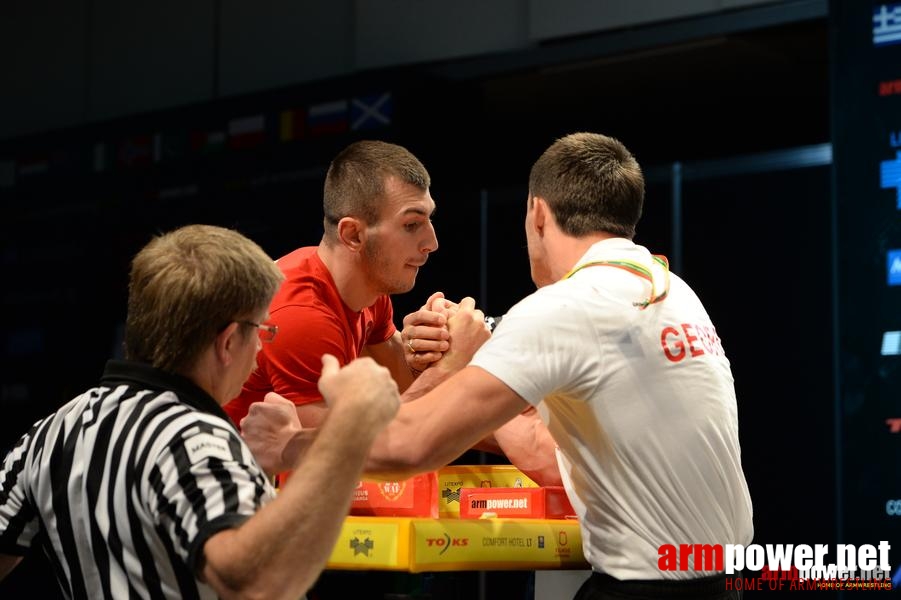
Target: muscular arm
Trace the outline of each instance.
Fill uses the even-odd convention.
[[[420,376],[406,394],[419,396],[417,400],[403,405],[397,416],[375,442],[366,469],[371,473],[407,476],[417,472],[436,469],[452,461],[469,448],[495,442],[511,462],[540,484],[549,485],[562,483],[557,465],[554,441],[533,407],[502,381],[479,367],[465,366],[488,335],[481,329],[483,315],[478,311],[472,311],[472,299],[464,299],[460,309],[448,322],[452,343],[442,359]],[[453,376],[435,379],[431,384],[424,378],[432,371],[440,372],[444,369]],[[468,338],[463,332],[478,332],[485,335]]]
[[[403,404],[396,423],[392,423],[386,431],[387,437],[375,445],[368,469],[403,475],[443,466],[468,449],[462,441],[469,434],[478,441],[480,432],[486,431],[493,445],[486,447],[484,438],[473,447],[503,454],[516,466],[540,485],[562,485],[554,450],[556,444],[534,409],[502,382],[478,367],[467,367],[464,371],[451,379],[448,385],[439,385],[415,402]],[[303,427],[284,413],[279,417],[279,404],[292,410],[289,402],[272,394],[266,398],[266,406],[258,404],[251,408],[251,414],[266,409],[267,418],[245,424],[245,432],[254,429],[251,447],[267,472],[276,472],[302,457],[320,431]],[[502,423],[494,430],[489,426],[496,421]],[[418,411],[408,408],[408,404],[423,409]]]
[[[292,402],[276,393],[268,393],[264,402],[251,403],[247,417],[240,422],[243,437],[260,465],[270,475],[289,470],[309,448],[311,441],[317,437],[318,429],[324,420],[329,409],[325,402],[321,401],[294,406]],[[401,397],[401,401],[406,403],[430,391],[462,367],[487,334],[482,335],[476,330],[472,336],[461,336],[458,351],[422,373],[415,380]],[[496,444],[482,449],[500,451]],[[296,420],[289,412],[296,411]]]
[[[479,367],[468,366],[415,401],[403,404],[397,416],[376,439],[366,464],[366,471],[380,476],[407,477],[415,473],[436,469],[449,463],[493,431],[528,408],[528,404],[505,384]]]
[[[556,457],[556,443],[534,407],[530,407],[494,431],[494,437],[501,451],[520,470],[541,486],[563,486]]]
[[[365,346],[363,356],[367,355],[388,370],[402,392],[401,401],[406,402],[416,398],[434,387],[453,373],[448,369],[428,369],[415,379],[403,356],[404,348],[401,339],[401,333],[397,330],[389,339],[382,343]],[[297,411],[300,422],[304,428],[317,428],[322,422],[328,409],[324,401],[297,405]],[[416,386],[411,385],[417,380]]]
[[[409,415],[413,422],[409,439],[401,438],[395,449],[399,456],[409,453],[406,464],[390,466],[391,470],[415,472],[443,466],[486,437],[495,429],[527,408],[528,404],[501,382],[480,369],[466,368],[467,373],[480,372],[487,382],[485,391],[469,387],[468,379],[453,378],[453,386],[440,384],[467,365],[474,352],[490,335],[484,325],[482,312],[473,310],[474,301],[464,298],[460,310],[452,319],[451,335],[453,342],[440,361],[424,371],[403,394],[404,407],[418,405]],[[284,470],[308,447],[310,438],[307,428],[315,427],[314,420],[301,413],[300,423],[288,418],[275,395],[269,395],[266,403],[258,404],[242,424],[246,440],[260,463],[270,473]],[[448,433],[439,439],[454,446],[461,438],[466,440],[465,445],[453,448],[442,464],[419,466],[418,453],[430,450],[434,442],[426,432],[431,430],[415,422],[422,415],[422,425],[441,429],[445,421]],[[422,399],[429,399],[425,406],[419,406]],[[308,435],[302,435],[301,422]],[[457,434],[457,428],[464,429],[462,434]],[[498,414],[485,412],[499,410]]]
[[[382,343],[369,345],[364,348],[363,354],[371,357],[378,363],[388,369],[397,384],[400,391],[404,392],[414,380],[414,375],[410,369],[404,356],[405,350],[400,331],[396,331],[389,339]]]
[[[400,332],[395,332],[393,336],[381,344],[370,345],[364,348],[363,356],[367,355],[381,365],[387,368],[400,390],[408,389],[414,378],[403,357],[403,347],[400,341]],[[298,417],[304,428],[315,428],[320,427],[329,408],[324,401],[319,401],[296,405]],[[403,402],[408,399],[402,396]]]
[[[205,543],[202,576],[222,597],[298,598],[313,584],[324,567],[350,505],[352,495],[372,440],[397,409],[399,399],[396,386],[386,370],[365,358],[341,369],[342,379],[337,379],[338,363],[333,356],[323,358],[324,369],[320,385],[324,395],[333,403],[317,437],[312,443],[310,456],[295,465],[295,475],[272,501],[237,529],[225,530],[214,535]]]

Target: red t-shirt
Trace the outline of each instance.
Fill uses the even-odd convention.
[[[321,370],[321,356],[326,353],[334,354],[343,366],[358,357],[364,346],[381,343],[389,339],[396,331],[393,321],[393,308],[389,296],[380,296],[375,303],[359,312],[352,311],[341,299],[331,275],[317,253],[317,247],[305,247],[296,250],[276,261],[286,279],[272,301],[269,321],[279,327],[278,333],[273,343],[264,343],[257,357],[258,368],[250,375],[239,396],[225,405],[224,409],[236,424],[246,415],[250,404],[262,400],[267,392],[274,391],[298,405],[322,401],[317,385]]]

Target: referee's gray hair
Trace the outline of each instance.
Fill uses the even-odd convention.
[[[256,243],[234,230],[208,225],[188,225],[154,238],[132,260],[125,337],[125,358],[142,361],[169,372],[184,373],[193,367],[202,352],[226,326],[237,320],[248,319],[268,306],[284,277],[274,262]]]

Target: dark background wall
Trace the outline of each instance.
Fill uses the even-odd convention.
[[[421,272],[415,291],[394,298],[398,321],[435,290],[476,297],[490,314],[501,314],[531,290],[522,224],[528,169],[554,138],[581,129],[619,136],[645,167],[651,181],[637,241],[660,253],[679,257],[677,270],[705,301],[732,362],[738,395],[743,461],[755,506],[756,543],[834,543],[837,537],[833,355],[833,264],[804,257],[829,255],[833,246],[830,161],[807,168],[717,171],[708,167],[726,158],[751,161],[769,151],[830,144],[830,25],[826,2],[683,3],[683,9],[648,22],[633,16],[608,27],[578,30],[577,3],[562,3],[557,14],[538,1],[497,3],[516,18],[484,14],[470,37],[448,34],[463,16],[453,11],[435,35],[418,38],[416,60],[405,60],[388,38],[404,3],[388,2],[383,16],[363,3],[337,3],[332,11],[312,2],[302,32],[272,28],[274,41],[259,50],[259,71],[233,69],[242,48],[237,20],[259,35],[267,21],[226,1],[196,4],[223,23],[201,44],[185,32],[171,43],[174,48],[219,48],[220,65],[209,75],[205,51],[164,53],[159,61],[183,59],[193,76],[126,57],[85,60],[86,84],[62,83],[61,88],[84,90],[79,106],[56,107],[44,128],[21,90],[14,94],[25,125],[6,113],[8,137],[0,142],[0,203],[4,309],[0,446],[6,449],[29,423],[95,382],[105,360],[119,351],[128,260],[153,234],[190,222],[217,223],[242,230],[276,257],[300,245],[317,243],[321,232],[321,187],[325,169],[333,154],[355,139],[376,138],[403,144],[421,158],[432,174],[440,248]],[[300,123],[312,104],[388,93],[387,121],[372,129],[353,129],[353,118],[319,133],[308,124],[294,129],[289,142],[279,133],[282,112],[293,109]],[[95,25],[73,35],[91,57],[119,38],[109,3],[98,2],[82,17]],[[241,144],[227,130],[233,118],[261,115],[263,133]],[[145,70],[152,81],[170,81],[181,93],[179,102],[140,102],[161,92],[137,81]],[[670,175],[674,162],[697,174],[680,185],[682,211],[674,213]],[[36,585],[40,561],[32,561],[1,590]],[[292,34],[310,36],[322,51],[296,55]],[[202,145],[210,132],[223,132],[221,149]],[[337,41],[324,35],[322,23],[333,23]],[[141,16],[122,12],[117,18],[128,24]],[[28,77],[50,86],[37,70]]]

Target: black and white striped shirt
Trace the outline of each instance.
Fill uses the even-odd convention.
[[[33,545],[40,544],[50,558],[65,596],[72,598],[216,598],[214,591],[195,577],[204,542],[216,532],[239,525],[274,496],[274,490],[223,411],[211,397],[189,380],[135,362],[109,361],[99,386],[86,392],[36,424],[7,455],[0,471],[0,553],[22,555]]]

